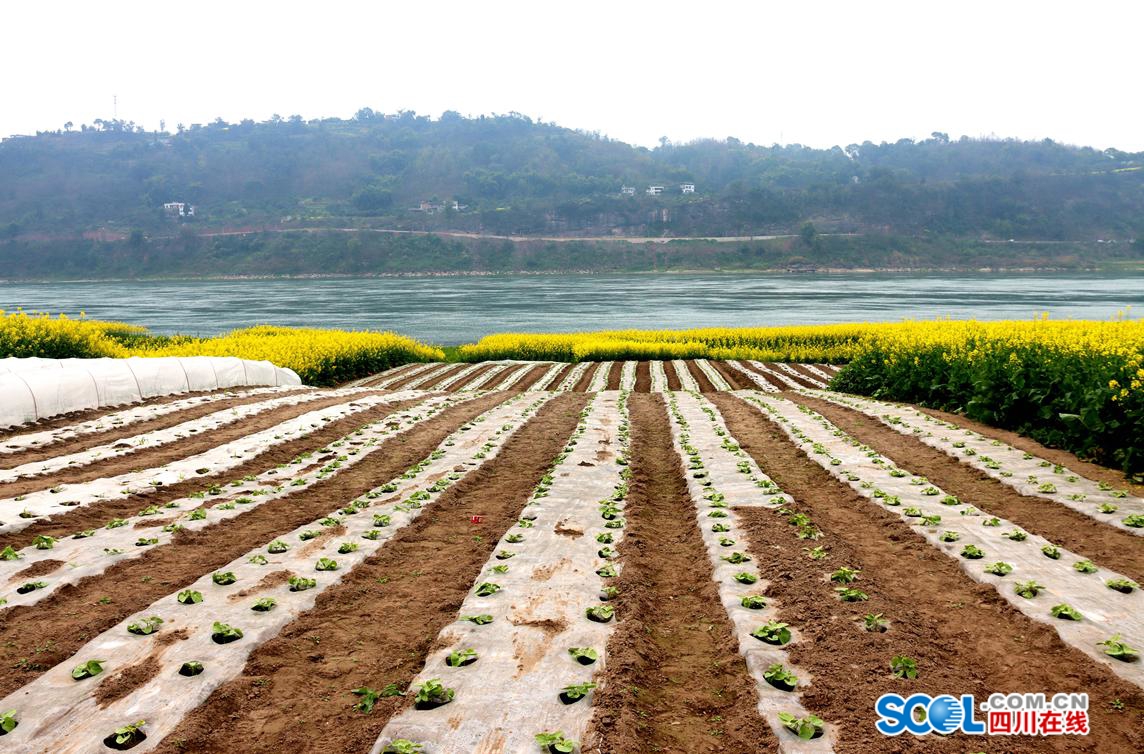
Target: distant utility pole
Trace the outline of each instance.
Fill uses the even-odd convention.
[[[113,95],[113,120],[118,120],[117,113],[117,95]]]

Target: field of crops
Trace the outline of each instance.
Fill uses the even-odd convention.
[[[0,750],[18,752],[514,752],[1123,752],[1144,751],[1144,594],[1144,488],[1119,472],[959,416],[826,389],[848,377],[828,360],[716,359],[670,351],[671,360],[567,360],[537,351],[538,361],[411,362],[333,389],[240,388],[98,411],[0,433]],[[1088,693],[1088,710],[1032,735],[888,737],[875,730],[875,703],[884,695],[1011,693]],[[990,725],[1021,721],[1000,711]]]

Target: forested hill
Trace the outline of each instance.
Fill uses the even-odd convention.
[[[925,140],[814,149],[796,145],[757,146],[730,138],[644,148],[514,115],[468,119],[451,112],[434,119],[407,112],[387,116],[365,108],[350,120],[293,118],[194,125],[169,133],[145,132],[119,120],[7,139],[0,143],[0,241],[42,241],[94,235],[107,238],[185,236],[223,229],[376,228],[462,231],[501,234],[668,236],[797,233],[809,222],[819,231],[916,237],[1125,242],[1144,234],[1144,154],[1073,147],[1047,141],[949,139],[940,132]],[[664,187],[660,196],[646,193],[651,185]],[[694,193],[683,193],[683,184],[694,184]]]

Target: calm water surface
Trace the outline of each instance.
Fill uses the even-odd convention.
[[[722,326],[752,326],[935,318],[1026,319],[1047,311],[1053,317],[1106,319],[1131,306],[1135,317],[1144,312],[1144,273],[1106,274],[920,274],[781,275],[745,274],[675,274],[246,280],[0,284],[0,309],[60,312],[143,324],[154,332],[208,335],[255,324],[392,330],[438,344],[453,345],[499,331],[566,331],[613,328],[672,328]]]

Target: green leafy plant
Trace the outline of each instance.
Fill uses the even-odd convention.
[[[861,570],[848,567],[842,567],[834,571],[830,576],[830,581],[843,584],[848,584],[856,581]]]
[[[256,554],[248,558],[248,562],[255,565],[266,565],[270,562],[264,555],[260,554]]]
[[[534,737],[537,743],[544,749],[553,754],[568,754],[575,751],[576,742],[563,736],[562,732],[557,731],[555,732],[544,732],[536,734]]]
[[[965,546],[961,552],[961,557],[968,559],[979,559],[984,557],[984,551],[974,545],[970,544]]]
[[[477,625],[485,625],[491,623],[494,619],[492,615],[486,614],[479,614],[481,615],[468,616],[464,616],[459,620],[471,622]]]
[[[187,589],[178,593],[177,600],[180,604],[190,605],[188,604],[200,604],[203,600],[203,596],[201,592],[194,590]]]
[[[789,629],[788,624],[772,620],[761,626],[751,633],[751,636],[766,643],[774,645],[784,645],[790,642],[792,635]]]
[[[292,576],[288,579],[289,591],[294,592],[298,592],[307,590],[316,587],[317,584],[316,579],[307,578],[299,576]]]
[[[779,712],[778,716],[783,726],[797,735],[800,739],[809,740],[819,737],[823,734],[825,724],[822,719],[812,714],[808,714],[801,718],[786,712]]]
[[[918,668],[915,660],[907,656],[901,655],[896,655],[891,659],[890,666],[893,676],[904,679],[915,679],[918,675]]]
[[[128,632],[135,635],[149,635],[157,632],[164,621],[161,617],[155,616],[151,616],[129,624],[127,627]]]
[[[191,677],[201,674],[204,670],[204,667],[202,663],[198,661],[186,661],[180,667],[179,674],[184,676]]]
[[[1131,514],[1123,519],[1122,523],[1127,526],[1134,528],[1144,528],[1144,514]]]
[[[277,603],[275,598],[271,597],[258,598],[251,609],[258,612],[268,612],[274,608]]]
[[[342,542],[337,551],[340,554],[346,554],[350,553],[355,552],[359,549],[359,545],[357,543],[347,542]]]
[[[721,556],[721,559],[732,564],[739,564],[751,561],[751,557],[742,552],[737,551],[725,556]]]
[[[844,602],[849,602],[866,601],[869,595],[859,589],[847,587],[837,587],[835,590],[840,600]]]
[[[12,561],[20,559],[23,557],[19,552],[10,545],[5,547],[0,552],[0,560],[8,561]]]
[[[601,605],[587,608],[586,613],[587,618],[595,622],[604,623],[609,622],[614,616],[614,608],[609,605]]]
[[[417,743],[407,739],[396,739],[392,741],[382,750],[383,754],[420,754],[424,749],[423,744]]]
[[[33,538],[33,545],[35,549],[44,550],[52,549],[57,541],[56,538],[46,535],[38,535]]]
[[[430,679],[418,685],[415,694],[415,706],[421,709],[434,708],[451,702],[455,696],[455,690],[443,686],[439,679]]]
[[[828,557],[828,551],[822,546],[817,546],[813,548],[803,548],[808,557],[813,560],[819,560]]]
[[[9,710],[4,712],[0,713],[0,734],[6,735],[16,728],[19,724],[17,717],[16,719],[17,710]]]
[[[759,595],[748,595],[741,598],[740,603],[742,607],[750,609],[762,609],[766,607],[766,601],[764,597]]]
[[[336,561],[330,558],[322,557],[316,562],[315,569],[318,571],[332,571],[337,570],[339,566]]]
[[[1105,581],[1107,588],[1123,593],[1129,593],[1138,588],[1138,584],[1130,579],[1124,578],[1116,578]]]
[[[222,586],[234,584],[237,580],[237,579],[234,573],[230,571],[224,572],[216,572],[212,574],[212,581],[217,585],[222,585]]]
[[[1081,560],[1073,563],[1073,569],[1079,572],[1087,574],[1096,573],[1099,569],[1096,565],[1089,560]]]
[[[1061,557],[1061,552],[1059,548],[1051,544],[1047,544],[1041,547],[1042,553],[1048,558],[1056,560]]]
[[[1014,529],[1013,531],[1005,533],[1002,536],[1016,542],[1021,542],[1027,540],[1027,533],[1019,529]]]
[[[146,725],[146,720],[139,720],[134,723],[128,724],[116,729],[113,734],[115,743],[120,746],[141,740],[144,737],[141,729]]]
[[[1004,576],[1012,572],[1014,566],[1005,562],[999,561],[985,567],[985,572],[993,575]]]
[[[738,582],[744,584],[753,584],[758,581],[758,577],[754,574],[747,572],[740,572],[732,577]]]
[[[1084,618],[1080,612],[1066,603],[1062,603],[1051,608],[1050,613],[1053,617],[1065,620],[1080,621]]]
[[[477,586],[475,593],[478,596],[490,596],[502,590],[502,586],[492,582],[483,582]]]
[[[1096,644],[1104,648],[1104,653],[1117,659],[1124,661],[1131,661],[1135,659],[1138,654],[1137,650],[1124,643],[1120,634],[1116,634],[1106,640]]]
[[[864,616],[864,627],[867,631],[880,633],[885,632],[888,628],[888,621],[884,619],[883,614],[878,613],[876,614],[868,614]]]
[[[1025,582],[1018,582],[1015,586],[1015,590],[1017,594],[1023,597],[1031,599],[1036,597],[1045,587],[1034,580],[1030,580]]]
[[[950,531],[945,531],[939,536],[939,540],[943,542],[954,542],[960,540],[960,534],[956,532]]]
[[[32,582],[27,582],[16,589],[18,594],[26,594],[47,587],[47,583],[43,581],[36,581]]]
[[[477,652],[469,647],[465,649],[457,650],[450,653],[445,660],[446,664],[451,667],[462,667],[476,662],[479,656]]]
[[[773,686],[781,690],[792,691],[797,687],[798,680],[797,676],[787,669],[780,663],[774,663],[767,668],[764,672],[764,679]]]
[[[596,687],[596,683],[588,682],[589,683],[576,684],[565,686],[562,690],[559,696],[562,702],[566,704],[574,703],[585,697],[590,691]]]
[[[102,664],[107,661],[103,660],[89,660],[76,666],[71,672],[72,678],[78,681],[95,676],[103,672]]]
[[[235,641],[243,637],[243,632],[239,629],[223,623],[218,622],[214,622],[212,626],[212,639],[215,643],[224,644]]]
[[[575,661],[583,665],[590,665],[597,661],[598,657],[598,653],[595,649],[588,647],[573,647],[568,650]]]

